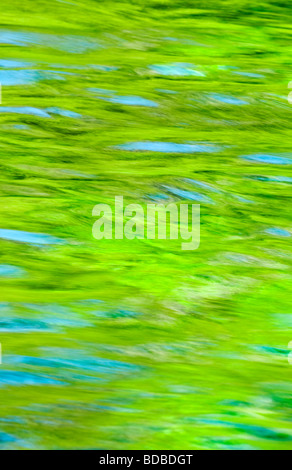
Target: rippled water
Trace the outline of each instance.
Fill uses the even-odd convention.
[[[4,0],[0,34],[2,99],[0,110],[1,153],[0,262],[0,339],[3,355],[0,370],[0,449],[52,449],[69,448],[130,449],[292,449],[291,378],[288,343],[292,340],[291,281],[291,110],[288,100],[288,82],[292,79],[288,56],[291,40],[288,4],[265,1],[259,6],[245,2],[194,2],[124,1],[25,2]],[[113,204],[115,195],[122,195],[126,203],[198,202],[201,206],[201,244],[197,251],[181,251],[179,240],[95,240],[92,236],[92,207],[99,202]]]

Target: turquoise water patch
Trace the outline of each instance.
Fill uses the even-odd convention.
[[[218,68],[220,70],[226,71],[235,70],[239,68],[235,66],[225,65],[219,65]]]
[[[100,88],[88,88],[88,91],[91,92],[104,95],[104,94],[109,95],[111,95],[117,93],[113,90],[111,90]]]
[[[158,142],[143,141],[139,142],[135,142],[123,144],[116,147],[123,150],[136,151],[146,151],[166,153],[194,153],[198,152],[207,153],[220,152],[221,148],[213,144],[181,144],[169,142]]]
[[[287,230],[276,227],[273,227],[265,230],[266,233],[274,236],[287,237],[291,237],[291,233]]]
[[[26,41],[25,39],[25,35],[23,33],[11,31],[5,31],[1,30],[0,33],[0,44],[6,44],[20,46],[24,46]]]
[[[53,48],[58,50],[67,52],[68,53],[81,54],[91,49],[96,49],[101,47],[99,43],[95,39],[93,40],[79,36],[56,35],[32,32],[8,31],[1,30],[0,33],[0,44],[7,44],[19,46],[24,46],[35,45]]]
[[[80,351],[80,357],[76,358],[56,357],[48,357],[42,358],[38,357],[16,356],[10,358],[10,362],[15,363],[27,364],[35,366],[55,368],[58,369],[77,369],[100,373],[112,374],[113,373],[127,373],[139,370],[139,367],[132,364],[108,359],[91,357],[84,357]],[[76,356],[76,351],[74,351],[74,355]]]
[[[233,422],[224,421],[220,419],[207,418],[197,419],[202,424],[208,424],[216,426],[220,425],[223,426],[229,426],[233,428],[246,433],[260,439],[267,439],[285,441],[292,441],[292,436],[288,432],[284,432],[281,430],[277,430],[262,426],[251,425],[243,423]]]
[[[165,89],[161,89],[157,88],[156,91],[160,92],[158,93],[171,94],[177,94],[178,92],[173,90]]]
[[[221,191],[208,184],[207,183],[196,180],[189,178],[185,178],[184,181],[193,185],[197,186],[215,193],[220,193]]]
[[[44,118],[50,118],[51,116],[45,111],[44,110],[32,107],[16,107],[0,106],[0,113],[18,114],[31,115]]]
[[[234,198],[240,202],[247,204],[252,204],[255,202],[251,200],[236,194],[232,194],[233,198]]]
[[[51,114],[54,114],[66,117],[78,119],[82,117],[80,114],[73,111],[71,111],[63,109],[56,107],[50,107],[46,109],[46,113],[47,112]]]
[[[48,325],[44,321],[32,319],[24,318],[10,318],[1,318],[0,323],[0,331],[3,332],[23,333],[36,332],[42,330],[48,330]]]
[[[105,311],[101,310],[94,310],[90,311],[91,315],[93,315],[99,318],[134,318],[140,315],[140,313],[122,309],[118,309],[114,310]]]
[[[118,69],[118,67],[117,66],[113,66],[98,64],[93,64],[89,66],[97,70],[99,70],[105,72],[117,71]]]
[[[252,345],[251,348],[257,351],[274,355],[287,356],[289,352],[289,350],[287,349],[278,348],[264,345]]]
[[[236,75],[240,75],[245,77],[254,78],[264,78],[264,75],[256,73],[249,72],[237,71],[233,71],[232,73]]]
[[[1,369],[0,376],[0,388],[7,386],[23,386],[46,385],[61,385],[62,382],[48,377],[36,374],[26,372],[5,370]]]
[[[240,158],[242,158],[246,160],[258,162],[263,163],[279,165],[288,165],[292,164],[292,159],[290,158],[280,156],[276,155],[264,154],[255,154],[253,155],[245,155]]]
[[[126,105],[133,106],[158,107],[157,103],[151,100],[138,96],[132,95],[124,96],[116,94],[116,91],[112,90],[105,89],[99,88],[89,88],[88,91],[101,95],[107,95],[105,96],[99,96],[98,98],[108,102]]]
[[[217,101],[221,102],[225,104],[236,105],[245,105],[249,103],[245,100],[240,99],[232,96],[219,94],[220,93],[212,93],[208,95],[211,98]]]
[[[0,305],[1,310],[0,331],[5,332],[18,333],[35,332],[40,331],[53,332],[60,331],[64,328],[84,328],[92,326],[94,324],[81,315],[77,313],[72,309],[62,305],[54,304],[38,304],[12,303],[4,303]]]
[[[146,198],[150,198],[148,199],[158,202],[163,202],[168,200],[169,198],[169,196],[164,194],[150,194],[146,196],[148,197]]]
[[[13,125],[14,130],[15,129],[22,130],[30,130],[30,126],[22,124],[17,124]]]
[[[137,96],[121,96],[115,95],[117,96],[109,97],[101,97],[99,98],[109,102],[114,103],[132,106],[137,106],[154,107],[158,107],[158,104],[153,101]]]
[[[268,177],[268,179],[271,181],[283,183],[292,183],[292,177],[280,176],[276,176],[272,177]]]
[[[22,269],[18,267],[11,265],[0,264],[0,276],[7,277],[20,277],[24,275],[25,273],[26,272]]]
[[[0,59],[0,67],[7,68],[13,68],[11,69],[18,68],[22,68],[29,67],[33,65],[31,62],[24,62],[15,60],[5,59]]]
[[[13,436],[9,434],[2,431],[0,433],[0,446],[1,444],[5,444],[7,443],[16,441],[16,438]]]
[[[252,179],[265,182],[269,182],[286,183],[292,183],[292,177],[280,176],[249,176],[250,179]]]
[[[56,237],[50,235],[38,233],[34,233],[16,230],[4,229],[0,229],[0,238],[8,240],[36,245],[48,245],[64,243],[64,241]]]
[[[192,64],[174,63],[175,64],[161,65],[152,65],[150,66],[150,70],[160,75],[171,76],[175,77],[192,76],[205,77],[205,74],[202,72],[194,69]]]
[[[197,201],[207,203],[209,204],[214,202],[209,198],[199,193],[192,192],[190,191],[172,187],[164,185],[163,187],[169,192],[183,199]]]
[[[87,320],[80,317],[71,313],[70,316],[64,317],[66,316],[62,316],[55,314],[46,315],[42,316],[42,318],[50,328],[54,329],[71,328],[84,328],[88,327],[93,326],[92,323]]]
[[[41,79],[41,73],[35,70],[0,70],[0,81],[2,86],[26,85],[35,83]]]
[[[21,70],[0,70],[0,83],[4,86],[28,85],[33,84],[39,81],[44,80],[65,80],[65,75],[73,75],[70,73],[59,71],[52,71],[30,70]]]
[[[67,327],[78,328],[87,327],[92,325],[88,320],[77,313],[71,308],[58,304],[50,304],[46,303],[42,304],[30,304],[22,303],[15,306],[18,312],[24,312],[29,315],[34,314],[38,314],[38,318],[41,318],[42,322],[45,322],[46,326],[54,329],[57,328]]]

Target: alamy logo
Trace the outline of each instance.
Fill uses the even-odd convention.
[[[147,204],[145,211],[143,206],[139,204],[130,204],[124,207],[123,196],[115,196],[114,212],[109,204],[98,204],[93,207],[92,216],[98,217],[92,228],[93,237],[98,240],[105,239],[125,239],[132,240],[136,238],[138,239],[183,240],[181,247],[182,250],[194,250],[198,248],[200,243],[200,204],[177,204],[171,203],[167,205],[157,204]]]
[[[289,104],[292,104],[292,93],[291,91],[288,95],[288,100]],[[291,80],[288,84],[288,89],[292,89],[292,82]]]
[[[292,364],[292,351],[288,354],[288,361],[291,366]],[[288,344],[288,350],[292,350],[292,341],[291,340]]]

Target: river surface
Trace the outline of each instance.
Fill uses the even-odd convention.
[[[0,370],[0,449],[292,449],[292,369],[289,344],[292,340],[291,277],[291,195],[292,173],[291,129],[292,107],[287,100],[291,69],[291,14],[289,2],[264,1],[258,6],[252,2],[156,0],[118,1],[4,0],[1,5],[0,48],[0,81],[2,85],[2,103],[0,107],[0,195],[0,341],[3,349]],[[114,204],[115,196],[123,196],[125,204],[198,203],[201,207],[201,242],[198,250],[184,252],[177,240],[95,240],[92,235],[92,208],[99,203]]]

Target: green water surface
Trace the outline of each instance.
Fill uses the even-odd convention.
[[[0,367],[0,448],[11,449],[292,449],[292,371],[288,343],[292,340],[291,279],[291,195],[292,173],[291,130],[292,106],[287,99],[291,79],[291,14],[289,2],[230,0],[139,0],[135,2],[106,0],[2,0],[0,29],[2,102],[0,109],[0,290],[0,341],[2,345],[2,363]],[[124,197],[125,203],[197,203],[201,205],[201,244],[197,251],[182,251],[180,240],[95,240],[92,235],[92,207],[99,203],[113,204],[116,194]],[[193,145],[190,154],[185,147],[171,144]]]

